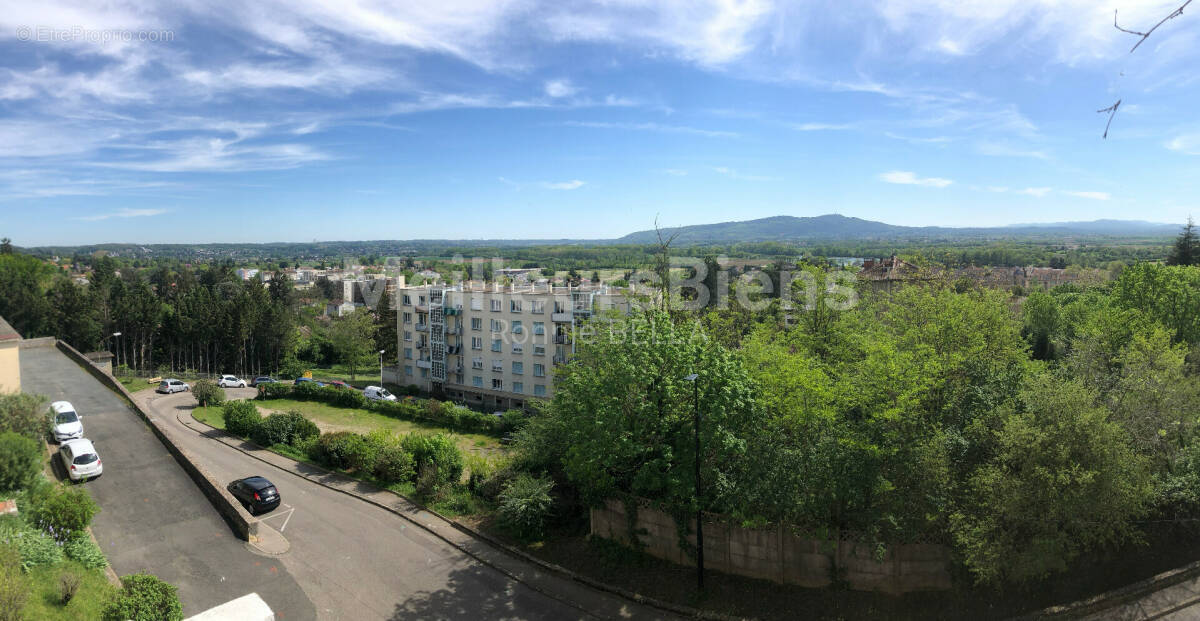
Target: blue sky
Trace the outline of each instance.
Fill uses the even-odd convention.
[[[1177,8],[1181,0],[918,0],[774,2],[767,0],[604,1],[452,0],[424,4],[403,0],[128,3],[50,2],[12,2],[0,16],[0,232],[19,245],[443,238],[608,238],[662,224],[671,226],[771,216],[837,213],[905,225],[978,226],[1105,218],[1181,222],[1194,211],[1200,183],[1199,16],[1189,13],[1166,24],[1132,55],[1135,38],[1112,28],[1114,8],[1123,26],[1143,31]],[[1106,118],[1094,111],[1123,100],[1107,140],[1100,139]]]

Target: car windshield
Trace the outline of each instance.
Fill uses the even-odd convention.
[[[93,463],[99,460],[98,454],[92,453],[87,453],[76,456],[73,461],[73,464],[78,465],[84,465]]]
[[[55,418],[55,423],[60,425],[79,421],[77,414],[73,411],[64,411],[57,414]]]
[[[383,389],[381,389],[378,393],[380,396],[386,398],[392,396],[387,390]]]

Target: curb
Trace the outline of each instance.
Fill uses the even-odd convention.
[[[389,493],[438,518],[448,525],[503,552],[538,568],[600,591],[612,594],[639,604],[648,606],[677,615],[710,621],[748,621],[748,617],[739,617],[702,610],[649,597],[604,583],[555,564],[547,562],[446,517],[406,497],[389,490],[380,489],[379,491]],[[409,516],[391,507],[355,493],[327,485],[298,472],[286,470],[291,474],[326,488],[358,499],[390,512],[418,526],[479,562],[545,595],[559,599],[556,595],[523,580],[511,572],[484,559],[469,550]],[[258,450],[267,451],[290,462],[303,464],[329,474],[346,477],[343,473],[334,472],[317,465],[295,460],[259,447]],[[253,442],[239,438],[200,421],[188,414],[194,423],[220,433],[222,437],[235,438],[257,447]],[[225,445],[269,465],[277,465],[239,447],[214,438]],[[197,433],[203,434],[181,418],[185,414],[177,413],[176,417],[183,424]],[[373,487],[369,482],[357,481]]]
[[[1183,566],[1160,573],[1150,577],[1100,594],[1083,600],[1048,607],[1011,619],[1011,621],[1030,621],[1034,619],[1057,618],[1066,619],[1104,612],[1154,592],[1183,582],[1200,575],[1200,560]],[[1176,610],[1167,610],[1167,615]]]

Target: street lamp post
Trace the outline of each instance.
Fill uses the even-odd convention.
[[[382,388],[384,383],[383,374],[383,355],[386,350],[379,350],[380,368],[380,387]]]
[[[120,332],[115,332],[111,335],[114,339],[114,348],[116,351],[116,366],[119,370],[120,363],[119,365],[120,356],[119,358],[120,353],[120,349],[118,345],[115,340],[123,334]]]
[[[700,434],[701,416],[698,399],[698,374],[694,373],[685,377],[684,380],[693,383],[694,401],[694,428],[695,458],[694,462],[695,496],[697,504],[696,515],[697,572],[697,590],[702,593],[704,589],[704,552],[702,515],[703,511],[703,506],[701,502],[701,449]]]

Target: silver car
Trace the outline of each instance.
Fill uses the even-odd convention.
[[[232,375],[223,375],[217,382],[218,386],[222,388],[245,388],[247,384],[244,380]]]
[[[53,413],[53,432],[54,440],[59,443],[83,437],[84,429],[80,418],[72,404],[66,401],[55,401],[50,406]]]
[[[102,462],[92,442],[84,438],[64,442],[59,449],[59,455],[70,479],[74,481],[84,480],[101,475],[103,471]]]
[[[155,392],[166,394],[172,394],[178,392],[185,392],[190,390],[189,386],[180,380],[176,379],[164,379],[159,385]]]

